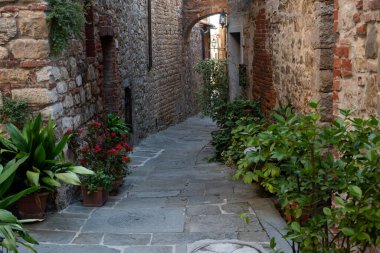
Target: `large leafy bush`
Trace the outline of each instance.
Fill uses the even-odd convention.
[[[275,121],[258,131],[252,130],[251,135],[244,137],[243,146],[248,147],[238,161],[238,167],[234,178],[243,178],[246,183],[256,181],[269,191],[276,194],[280,198],[282,207],[290,218],[287,237],[293,241],[293,252],[350,252],[354,249],[364,253],[368,247],[380,245],[380,193],[379,189],[380,181],[380,123],[378,119],[374,118],[363,119],[351,117],[349,111],[341,110],[343,118],[337,118],[330,124],[320,124],[320,116],[317,109],[318,104],[312,101],[311,106],[314,112],[304,115],[288,110],[284,115],[274,114]],[[247,129],[246,125],[243,130]]]

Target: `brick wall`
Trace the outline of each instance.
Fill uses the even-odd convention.
[[[320,100],[324,120],[328,121],[339,114],[339,108],[347,108],[354,109],[356,114],[364,116],[380,114],[380,75],[379,65],[380,21],[379,17],[380,7],[380,2],[376,0],[298,1],[281,1],[275,0],[257,1],[248,3],[242,0],[238,0],[229,2],[230,20],[237,16],[243,17],[244,49],[244,62],[248,65],[250,89],[254,96],[258,96],[263,102],[263,107],[267,108],[274,105],[274,93],[277,101],[284,101],[288,97],[293,105],[300,111],[308,111],[308,100],[313,99]],[[270,89],[269,83],[273,84],[274,91]]]
[[[273,108],[276,102],[276,97],[273,82],[272,57],[271,53],[270,45],[267,45],[267,41],[269,33],[269,22],[266,17],[266,13],[265,6],[259,6],[259,12],[254,20],[254,33],[253,37],[254,53],[252,63],[252,81],[253,87],[252,91],[253,97],[261,102],[262,109],[266,112]]]
[[[243,27],[244,62],[248,67],[249,79],[249,87],[246,91],[249,97],[259,98],[262,103],[263,109],[267,111],[280,101],[285,102],[289,99],[294,107],[301,111],[307,111],[309,99],[317,99],[321,100],[325,120],[330,120],[332,116],[332,90],[333,76],[332,72],[333,56],[333,48],[335,40],[335,34],[333,30],[333,1],[293,1],[263,0],[247,3],[247,1],[237,0],[229,5],[230,14],[233,18],[237,16],[243,17],[240,22]]]
[[[338,37],[334,53],[334,113],[336,116],[339,112],[338,108],[347,108],[355,110],[355,114],[363,116],[373,115],[380,116],[380,59],[379,54],[380,32],[380,20],[379,16],[380,10],[380,1],[376,0],[336,0],[335,5],[334,24]]]

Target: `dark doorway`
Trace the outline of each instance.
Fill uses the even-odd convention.
[[[133,132],[132,115],[132,93],[130,88],[128,87],[129,88],[125,88],[125,120],[131,131],[132,132]]]
[[[103,97],[104,101],[105,111],[110,113],[115,111],[117,107],[117,100],[114,95],[114,77],[113,60],[114,56],[113,43],[113,38],[109,36],[106,36],[101,38],[102,49],[103,53]]]

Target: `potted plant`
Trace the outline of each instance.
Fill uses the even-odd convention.
[[[107,115],[105,122],[93,120],[88,123],[85,128],[74,132],[74,137],[70,143],[71,148],[74,152],[78,160],[80,160],[81,164],[96,171],[101,169],[106,175],[112,175],[114,179],[112,193],[117,194],[119,188],[122,184],[125,177],[129,172],[128,169],[128,163],[131,161],[128,155],[132,150],[127,141],[128,137],[128,131],[124,121],[121,118],[114,115]]]
[[[114,177],[106,174],[103,170],[97,170],[95,174],[93,175],[84,176],[82,182],[83,182],[82,189],[83,201],[83,205],[89,207],[98,207],[103,206],[108,199],[108,194],[112,187],[114,181]]]
[[[11,188],[16,192],[21,191],[27,188],[32,187],[41,186],[41,190],[21,198],[17,203],[19,214],[22,218],[43,218],[45,211],[47,198],[49,194],[48,192],[58,187],[63,183],[75,185],[81,185],[80,180],[77,174],[93,174],[93,172],[81,166],[77,166],[70,162],[65,161],[63,150],[71,136],[71,133],[66,133],[57,143],[54,133],[55,124],[50,119],[44,128],[42,125],[42,118],[40,113],[37,117],[27,122],[21,132],[17,127],[12,124],[7,124],[7,130],[9,134],[12,145],[8,151],[23,160],[15,174],[14,182]]]

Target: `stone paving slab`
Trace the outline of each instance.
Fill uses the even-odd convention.
[[[74,244],[85,244],[83,245],[90,244],[90,245],[92,244],[94,245],[101,244],[104,234],[102,233],[81,233],[71,242]]]
[[[122,200],[115,205],[115,208],[129,209],[144,208],[150,208],[165,207],[166,198],[127,198]]]
[[[189,231],[184,233],[154,233],[151,244],[154,245],[185,245],[199,241],[207,239],[221,240],[230,239],[237,239],[237,233],[233,232],[197,232],[190,233]]]
[[[247,232],[256,230],[261,227],[261,226],[255,217],[251,217],[251,221],[248,225],[239,215],[232,215],[227,214],[223,215],[214,215],[196,216],[192,216],[189,223],[188,230],[190,232],[213,232],[217,231],[236,232]]]
[[[173,253],[173,250],[174,246],[133,246],[125,249],[123,253]]]
[[[94,212],[91,217],[83,227],[82,232],[99,232],[100,228],[103,233],[115,233],[122,234],[148,232],[179,232],[183,231],[184,227],[185,210],[182,208],[133,208],[129,209],[99,209]]]
[[[111,248],[104,246],[96,245],[66,245],[46,244],[42,244],[35,247],[38,253],[121,253],[122,251],[117,249]],[[24,249],[20,249],[20,253],[32,253],[32,251]]]
[[[130,192],[128,195],[129,198],[157,198],[170,197],[174,197],[179,195],[180,193],[180,191],[168,191],[164,190],[162,191],[157,191],[139,192]]]
[[[85,222],[87,220],[83,219],[73,218],[68,219],[68,218],[53,217],[49,217],[49,218],[42,222],[35,223],[33,224],[29,224],[25,225],[26,228],[34,230],[45,230],[64,231],[78,231]]]
[[[55,231],[47,230],[35,230],[29,229],[29,231],[28,231],[32,237],[36,239],[39,243],[54,242],[60,244],[67,244],[71,242],[74,238],[76,236],[76,232]]]
[[[138,245],[144,246],[149,245],[152,239],[152,235],[150,234],[106,234],[104,237],[103,245],[123,246]]]

